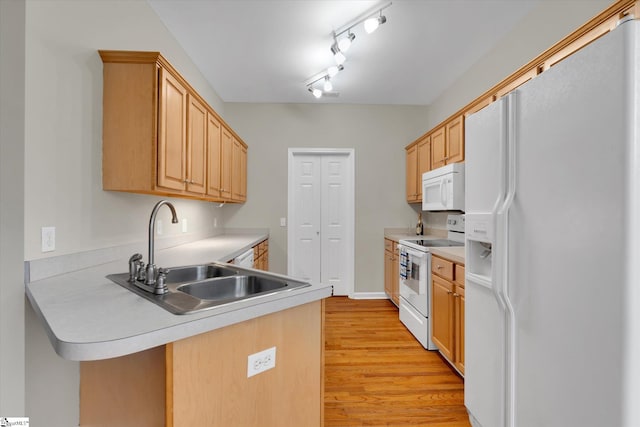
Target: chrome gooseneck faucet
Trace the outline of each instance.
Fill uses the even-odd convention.
[[[171,210],[172,216],[172,223],[179,223],[175,208],[171,203],[165,200],[160,200],[154,207],[150,216],[148,236],[148,263],[146,268],[145,283],[147,285],[155,285],[157,273],[155,264],[154,263],[154,248],[155,226],[157,212],[164,204]]]

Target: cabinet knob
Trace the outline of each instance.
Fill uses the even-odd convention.
[[[440,265],[436,265],[436,267],[438,270],[444,268]]]

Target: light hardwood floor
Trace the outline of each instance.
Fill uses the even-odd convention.
[[[438,352],[424,350],[399,321],[397,308],[388,300],[354,300],[343,297],[333,297],[326,300],[325,311],[325,427],[378,426],[391,426],[466,427],[470,426],[463,401],[463,380],[441,357]]]

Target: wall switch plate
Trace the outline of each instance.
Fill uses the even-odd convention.
[[[285,227],[286,225],[286,217],[281,217],[280,220],[280,225],[281,227]]]
[[[185,218],[184,217],[181,221],[182,232],[185,233],[188,231],[187,219]]]
[[[276,360],[276,347],[271,347],[271,348],[264,350],[260,352],[249,355],[248,357],[247,376],[248,378],[273,368],[275,368]]]
[[[162,235],[163,233],[162,221],[161,220],[157,220],[156,223],[156,234],[158,235]]]
[[[55,250],[55,227],[41,227],[41,252],[50,252]]]

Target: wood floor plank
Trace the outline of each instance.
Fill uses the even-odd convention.
[[[324,390],[325,412],[325,427],[388,426],[469,427],[468,416],[464,404],[464,381],[442,358],[438,352],[426,351],[413,337],[399,321],[397,308],[388,300],[355,300],[344,297],[333,297],[326,300],[325,309],[325,386]]]

